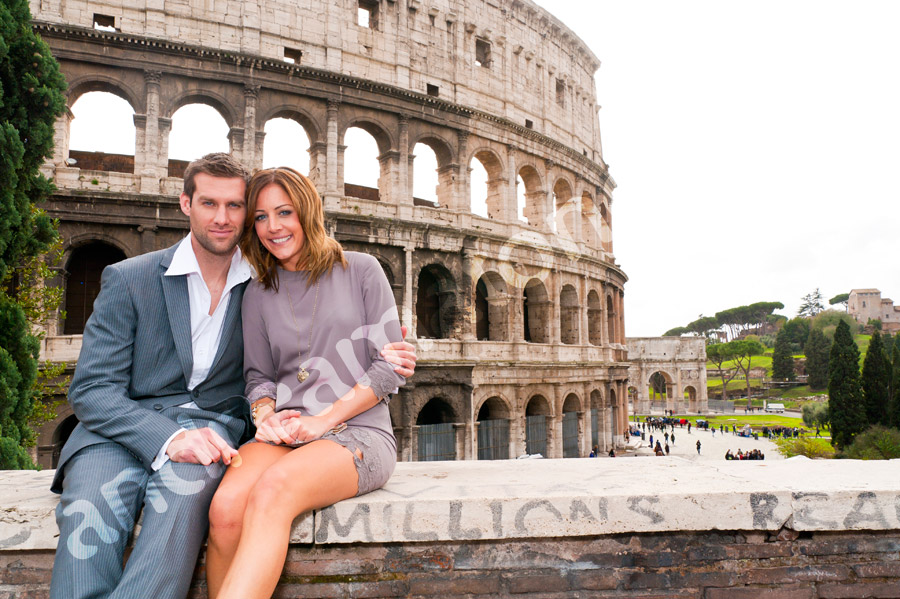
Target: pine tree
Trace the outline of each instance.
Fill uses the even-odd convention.
[[[46,250],[56,237],[55,225],[46,214],[34,207],[51,193],[52,185],[39,171],[44,159],[52,154],[55,118],[64,110],[65,82],[47,46],[32,30],[29,6],[27,0],[1,0],[0,5],[0,216],[0,351],[0,469],[34,467],[26,448],[34,443],[34,433],[28,424],[37,391],[35,383],[37,372],[38,340],[32,333],[25,311],[18,300],[12,278],[16,268]]]
[[[891,398],[889,413],[889,418],[890,426],[896,428],[900,428],[900,341],[895,338],[892,355]]]
[[[888,408],[890,381],[891,373],[886,364],[881,334],[876,330],[871,339],[863,364],[861,381],[867,425],[881,424],[886,426],[888,422]]]
[[[794,363],[787,332],[782,328],[777,335],[774,350],[772,362],[773,368],[773,379],[784,380],[794,380]]]
[[[849,445],[857,434],[866,428],[865,423],[866,415],[863,403],[859,369],[859,351],[846,322],[840,321],[835,332],[830,354],[828,391],[829,395],[829,417],[831,424],[833,445],[838,449],[842,449]]]
[[[808,377],[808,384],[811,389],[823,389],[827,387],[829,379],[829,360],[831,347],[827,339],[820,329],[811,329],[806,346],[806,370]]]

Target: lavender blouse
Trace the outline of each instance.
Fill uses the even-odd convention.
[[[276,410],[295,409],[306,415],[316,415],[335,402],[356,384],[370,387],[381,401],[373,407],[349,420],[347,425],[364,427],[383,435],[395,446],[387,403],[388,395],[406,382],[379,353],[385,344],[401,340],[399,319],[393,293],[376,258],[356,252],[345,252],[347,268],[337,264],[308,287],[306,271],[292,272],[278,268],[279,291],[267,290],[255,279],[251,281],[243,297],[242,312],[243,321],[245,393],[251,402],[264,397],[276,398]],[[310,373],[304,382],[298,380],[298,369],[301,364]]]

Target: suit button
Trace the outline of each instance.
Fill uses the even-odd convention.
[[[195,389],[194,389],[192,393],[192,394],[194,398],[198,398],[200,395],[200,394],[199,390]]]
[[[163,405],[161,404],[156,404],[153,406],[155,410],[160,411],[163,409]]]

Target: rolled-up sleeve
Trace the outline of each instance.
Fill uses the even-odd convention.
[[[244,361],[245,395],[251,403],[264,397],[276,398],[276,368],[272,354],[272,350],[261,309],[261,287],[254,281],[250,285],[244,295],[242,305],[242,322],[244,341]]]

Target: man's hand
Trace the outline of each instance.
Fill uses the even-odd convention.
[[[177,435],[170,443],[166,451],[170,459],[175,462],[187,462],[208,465],[221,459],[225,465],[230,465],[232,458],[239,453],[227,443],[220,435],[209,427],[185,431]]]
[[[404,341],[391,343],[384,346],[381,353],[385,360],[395,365],[394,370],[403,377],[408,378],[414,374],[416,359],[415,347],[411,344]],[[405,338],[407,331],[406,326],[401,326],[401,334]]]

